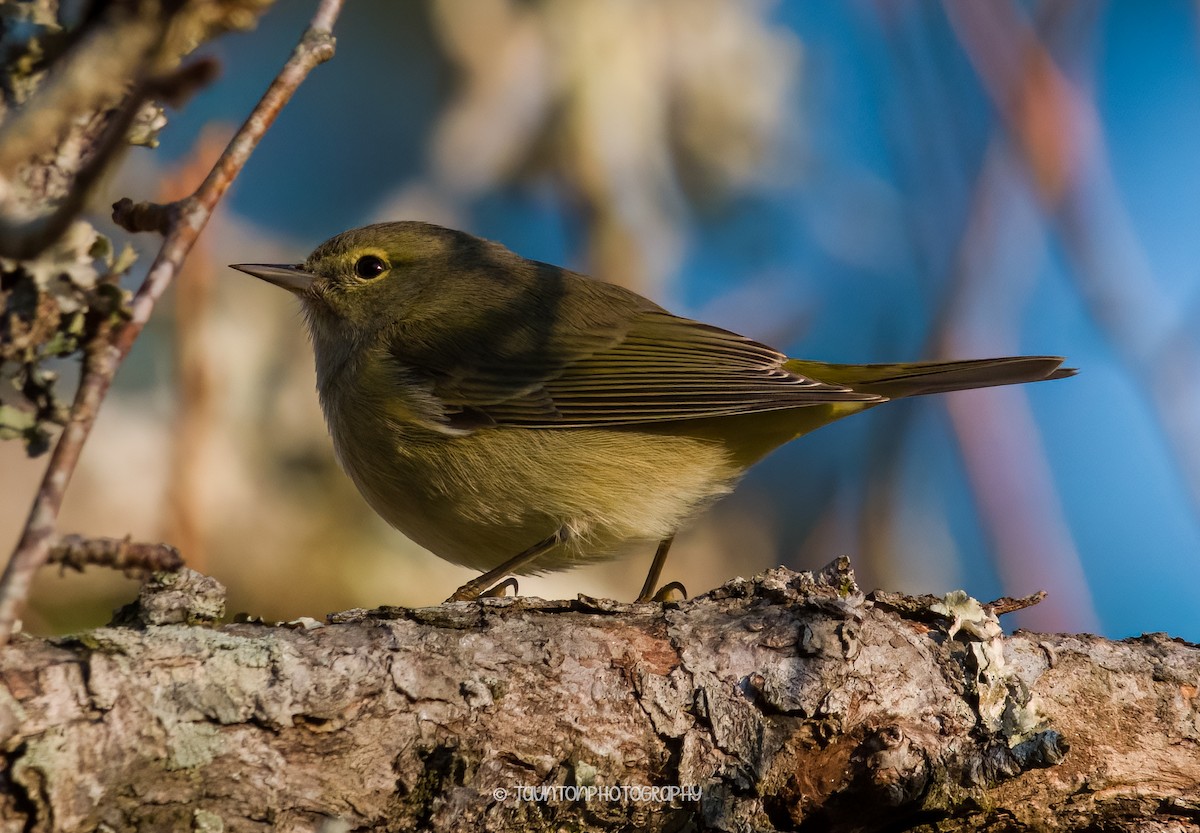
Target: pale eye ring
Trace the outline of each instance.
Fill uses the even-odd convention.
[[[388,269],[385,263],[380,257],[373,255],[364,255],[357,260],[354,265],[354,271],[357,276],[363,279],[372,279],[384,273]]]

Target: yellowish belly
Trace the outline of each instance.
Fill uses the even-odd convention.
[[[373,429],[350,436],[330,425],[342,464],[372,507],[388,522],[423,547],[451,562],[486,571],[564,527],[571,533],[569,539],[523,572],[534,573],[564,568],[580,562],[615,557],[630,544],[657,541],[674,533],[688,518],[731,488],[740,472],[719,440],[618,429],[556,429],[486,428],[465,436],[450,436],[381,420]]]

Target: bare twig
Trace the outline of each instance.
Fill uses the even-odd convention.
[[[87,565],[105,566],[128,573],[167,571],[174,571],[183,566],[183,560],[177,548],[164,543],[134,542],[129,535],[122,539],[102,537],[98,538],[86,538],[75,534],[64,537],[50,549],[47,562],[80,571]]]
[[[912,596],[896,592],[876,589],[865,597],[874,604],[887,610],[896,611],[908,618],[925,622],[938,622],[946,619],[943,614],[934,612],[934,605],[942,601],[942,597],[931,595]],[[981,606],[999,616],[1035,606],[1047,597],[1046,591],[1038,591],[1027,596],[1018,598],[1005,596]]]
[[[166,235],[178,221],[178,215],[186,200],[176,202],[162,203],[143,201],[136,203],[128,197],[123,197],[113,204],[112,220],[126,230],[134,233],[143,232],[156,232]]]
[[[1002,597],[984,605],[984,607],[991,610],[996,616],[1000,616],[1028,608],[1038,604],[1045,599],[1047,595],[1046,591],[1038,591],[1027,596],[1018,598],[1010,597]]]
[[[178,213],[148,274],[132,301],[129,319],[113,331],[103,330],[87,349],[82,376],[69,420],[56,446],[16,549],[0,581],[0,645],[8,641],[37,569],[45,564],[55,535],[55,526],[65,490],[100,406],[119,367],[211,215],[214,208],[290,97],[313,68],[331,58],[335,49],[332,28],[345,0],[323,0],[293,53],[197,192],[178,204]]]

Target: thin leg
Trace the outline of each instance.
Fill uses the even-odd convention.
[[[445,601],[473,601],[486,594],[487,588],[499,579],[528,565],[554,547],[567,540],[569,534],[566,528],[561,528],[552,535],[460,587]]]
[[[635,603],[643,603],[662,600],[663,593],[673,589],[683,590],[682,585],[674,581],[656,594],[655,589],[660,577],[668,553],[672,544],[674,536],[672,535],[662,540],[659,544],[643,587],[637,598]]]

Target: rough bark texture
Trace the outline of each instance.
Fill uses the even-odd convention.
[[[512,599],[341,614],[321,628],[151,623],[203,621],[220,609],[212,588],[196,595],[192,576],[158,581],[121,625],[54,640],[20,638],[0,653],[0,737],[3,741],[0,831],[264,830],[1200,830],[1200,650],[1160,635],[1118,642],[1087,636],[1000,633],[991,614],[964,597],[941,600],[860,594],[844,560],[815,575],[778,569],[677,605]],[[603,790],[637,785],[690,788],[680,794]],[[563,786],[557,795],[537,800],[523,786]]]

